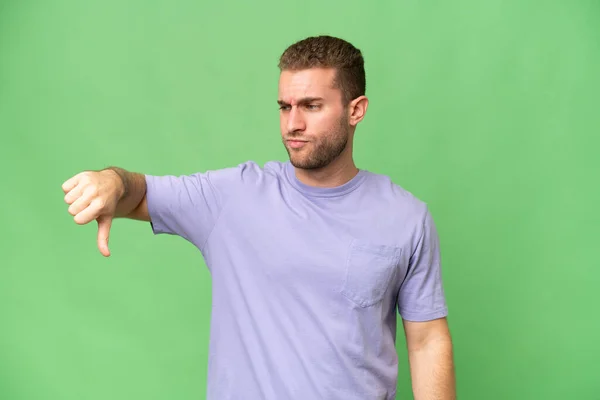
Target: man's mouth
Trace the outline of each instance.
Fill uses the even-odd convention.
[[[286,141],[291,148],[299,148],[303,147],[306,143],[308,143],[307,141],[295,139],[288,139]]]

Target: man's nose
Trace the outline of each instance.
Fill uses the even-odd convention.
[[[291,132],[301,131],[305,130],[305,122],[303,118],[302,113],[296,108],[293,106],[288,115],[287,128],[288,132],[293,133]]]

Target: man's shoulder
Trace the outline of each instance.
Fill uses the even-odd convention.
[[[374,201],[380,205],[382,210],[386,212],[395,211],[404,214],[418,215],[423,216],[427,211],[428,206],[424,199],[419,197],[388,175],[369,171],[367,172],[369,179],[366,180],[366,190],[371,194]]]

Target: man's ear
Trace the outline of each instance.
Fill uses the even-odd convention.
[[[368,98],[364,95],[358,97],[351,101],[348,108],[349,114],[349,122],[351,126],[356,126],[359,122],[363,120],[367,111],[368,105]]]

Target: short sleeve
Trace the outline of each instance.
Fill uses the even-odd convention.
[[[413,321],[426,321],[447,316],[448,311],[443,287],[440,254],[439,238],[434,221],[428,209],[426,209],[422,222],[420,235],[409,262],[407,275],[400,288],[398,295],[398,311],[403,319]]]
[[[235,167],[180,176],[167,175],[163,176],[145,175],[147,189],[146,196],[152,231],[156,234],[166,234],[177,235],[191,242],[201,249],[208,239],[228,199],[243,184],[245,163]]]

